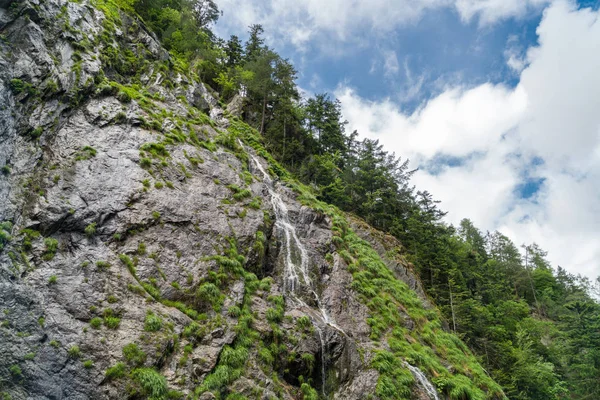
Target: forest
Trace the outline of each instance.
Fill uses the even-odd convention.
[[[378,141],[360,137],[359,132],[347,132],[339,101],[324,93],[303,99],[296,83],[297,72],[291,62],[266,45],[262,25],[248,26],[248,40],[244,42],[234,35],[226,40],[218,37],[211,30],[221,13],[213,0],[136,0],[130,5],[170,52],[178,67],[190,70],[220,95],[220,101],[224,106],[237,96],[243,103],[242,119],[262,133],[268,151],[301,181],[312,187],[319,198],[363,219],[373,226],[398,238],[403,245],[406,257],[414,264],[428,295],[442,312],[448,329],[459,335],[477,355],[488,372],[503,388],[508,398],[521,400],[576,399],[597,399],[600,394],[600,305],[597,301],[597,284],[585,277],[572,275],[559,266],[551,266],[546,257],[547,252],[534,243],[519,246],[500,232],[483,232],[466,218],[457,227],[444,222],[445,213],[432,194],[411,184],[412,171],[408,160],[386,151]]]

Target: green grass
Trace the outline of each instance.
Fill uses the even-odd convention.
[[[131,372],[132,379],[141,387],[141,393],[151,399],[164,399],[168,393],[167,380],[155,370],[150,368],[138,368]]]
[[[121,320],[120,318],[112,316],[107,316],[105,317],[104,318],[104,324],[107,328],[115,330],[119,327]]]
[[[163,324],[163,322],[161,318],[150,311],[148,311],[148,312],[145,319],[144,330],[148,332],[154,332],[158,331],[162,328]]]
[[[130,257],[125,254],[122,254],[118,257],[121,261],[127,268],[133,277],[136,277],[136,269],[135,265],[131,259],[130,258]]]
[[[80,151],[76,153],[75,161],[79,161],[88,160],[96,156],[97,155],[97,151],[93,148],[90,146],[84,146]]]
[[[12,365],[9,369],[10,373],[14,378],[18,378],[19,379],[23,377],[22,370],[19,365]]]
[[[126,376],[126,366],[124,363],[120,362],[115,365],[111,367],[106,370],[105,375],[106,379],[110,381],[113,380],[120,379]]]
[[[71,346],[68,350],[68,354],[70,358],[78,359],[81,355],[81,351],[79,347],[80,346],[75,345],[73,346]]]
[[[101,328],[103,322],[101,318],[97,317],[95,317],[90,320],[90,326],[95,329],[100,329],[100,326]]]
[[[124,346],[122,352],[127,364],[136,367],[142,366],[146,362],[147,356],[145,352],[141,350],[139,346],[135,343],[131,343]]]
[[[58,240],[49,237],[44,240],[45,248],[44,253],[42,256],[43,260],[48,261],[52,260],[55,256],[58,249]]]
[[[84,231],[87,237],[89,238],[93,237],[96,233],[97,222],[93,222],[86,226],[85,230]]]

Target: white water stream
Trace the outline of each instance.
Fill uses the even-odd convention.
[[[276,191],[274,182],[256,157],[248,152],[257,168],[263,174],[263,180],[267,186],[276,218],[275,227],[280,233],[283,240],[283,249],[285,253],[284,280],[283,289],[284,295],[288,295],[291,300],[299,306],[306,309],[308,314],[321,320],[321,325],[328,325],[345,335],[344,331],[338,327],[328,314],[314,288],[309,275],[309,257],[308,252],[299,238],[294,226],[290,221],[287,207],[283,201],[280,194]],[[321,348],[321,360],[322,392],[325,397],[326,365],[326,342],[323,336],[323,330],[315,320],[314,325],[319,337]],[[320,311],[320,316],[312,312],[312,308],[305,303],[298,295],[302,283],[310,291],[317,303]]]
[[[427,394],[431,400],[440,400],[437,393],[436,389],[420,369],[405,362],[405,366],[409,369],[417,381],[417,385],[424,389]]]
[[[298,236],[295,227],[290,221],[287,207],[283,201],[280,194],[276,191],[274,182],[255,156],[248,152],[258,170],[263,174],[263,180],[267,186],[276,218],[275,227],[281,232],[285,254],[284,279],[283,292],[289,296],[291,300],[299,306],[306,309],[308,314],[321,320],[322,325],[327,325],[337,330],[345,336],[345,332],[339,327],[335,323],[328,314],[313,286],[309,273],[309,259],[308,252]],[[440,400],[437,393],[436,389],[420,369],[407,363],[404,364],[411,372],[417,381],[418,385],[423,388],[431,400]],[[326,365],[326,341],[324,340],[322,328],[316,322],[314,325],[319,337],[321,348],[321,362],[322,392],[325,397]],[[313,313],[311,308],[298,295],[302,283],[310,291],[317,303],[320,311],[320,315]],[[247,150],[241,141],[240,145]]]

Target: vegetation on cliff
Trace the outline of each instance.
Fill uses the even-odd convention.
[[[139,146],[139,165],[149,177],[141,181],[142,193],[182,186],[193,175],[188,171],[201,165],[219,149],[232,154],[236,180],[223,185],[221,204],[235,210],[235,218],[244,219],[248,213],[258,212],[265,201],[253,196],[250,185],[258,180],[249,172],[249,148],[269,162],[269,173],[295,192],[299,200],[332,223],[330,263],[339,262],[352,277],[351,288],[368,311],[372,358],[365,362],[379,373],[373,395],[381,399],[409,399],[415,380],[404,363],[418,366],[433,382],[440,393],[454,400],[507,398],[525,400],[595,398],[600,392],[600,305],[592,298],[592,282],[549,266],[543,250],[531,243],[522,252],[502,233],[482,233],[466,219],[456,228],[443,222],[444,214],[431,194],[411,187],[409,163],[385,151],[376,140],[358,139],[358,132],[346,132],[339,102],[322,93],[303,100],[298,92],[293,65],[264,44],[262,26],[251,25],[247,43],[234,36],[224,42],[209,30],[220,14],[213,1],[161,0],[93,0],[94,5],[106,15],[100,35],[78,44],[73,71],[78,83],[67,91],[49,83],[42,89],[15,78],[9,82],[13,95],[35,102],[55,96],[75,108],[90,96],[114,96],[124,108],[105,123],[138,125],[153,133],[153,141]],[[219,398],[236,399],[245,398],[230,387],[252,366],[261,373],[256,380],[269,380],[273,394],[293,393],[309,400],[321,396],[314,387],[336,387],[335,374],[322,373],[323,383],[316,382],[316,352],[293,353],[294,345],[311,335],[312,322],[306,315],[294,319],[285,313],[286,303],[281,295],[269,295],[272,279],[260,275],[266,245],[265,231],[273,224],[265,211],[260,229],[252,233],[253,245],[243,249],[234,236],[213,250],[219,253],[194,262],[210,263],[212,269],[200,279],[189,274],[186,282],[172,281],[166,291],[160,282],[168,280],[158,264],[159,256],[140,241],[133,249],[118,247],[145,230],[165,226],[164,215],[156,209],[143,221],[106,239],[101,224],[92,221],[80,227],[86,241],[101,240],[123,251],[114,262],[99,260],[80,265],[87,274],[93,267],[99,275],[121,267],[131,275],[128,290],[150,303],[177,309],[192,320],[178,338],[168,317],[149,310],[143,315],[143,343],[183,355],[178,362],[183,368],[208,334],[219,335],[224,320],[231,319],[235,335],[214,358],[214,364],[190,396],[202,396],[209,391]],[[104,371],[106,381],[127,389],[132,397],[181,398],[183,394],[170,388],[156,367],[146,362],[150,356],[132,342],[122,348],[122,360]],[[403,243],[402,255],[412,262],[435,308],[424,307],[421,298],[394,274],[380,254],[351,228],[351,213]],[[227,114],[228,129],[217,128],[215,121],[180,97],[180,113],[160,106],[166,92],[146,90],[142,77],[162,75],[161,84],[168,91],[200,81],[211,87],[223,108],[227,103],[240,106]],[[9,251],[15,270],[30,263],[28,253],[37,240],[44,262],[56,261],[64,250],[57,239],[31,230],[14,231],[12,222],[0,223],[0,250],[20,242],[20,252]],[[162,58],[150,54],[143,45],[131,46],[121,33],[137,34],[141,23],[153,31],[170,54]],[[121,311],[112,306],[101,311],[92,309],[91,331],[113,332],[125,325]],[[82,80],[81,62],[94,47],[99,45],[102,67],[96,77]],[[26,181],[31,196],[45,196],[46,186],[59,184],[60,174],[48,182]],[[74,157],[73,164],[94,161],[99,152],[86,144]],[[227,295],[238,281],[243,283],[239,304],[226,306]],[[158,278],[143,279],[139,258],[156,266]],[[28,140],[35,143],[46,133],[39,127],[29,131]],[[134,102],[146,117],[133,116],[125,106]],[[79,359],[83,351],[75,344],[68,351],[70,359]],[[23,372],[17,364],[11,370],[14,380],[22,380]],[[180,157],[185,164],[172,161],[178,147],[187,146]],[[43,283],[55,287],[61,283],[54,273]],[[266,303],[261,322],[254,302]],[[64,31],[75,35],[77,30],[66,22]],[[111,305],[121,301],[113,294],[105,300]],[[87,360],[84,367],[91,370],[95,364]],[[2,174],[9,177],[11,169],[5,166]],[[62,345],[53,340],[49,345],[58,348]],[[222,186],[218,178],[213,179],[214,186]],[[268,326],[258,332],[260,322]]]
[[[570,274],[560,267],[554,269],[545,258],[546,253],[535,244],[524,245],[522,251],[500,232],[482,233],[467,219],[456,228],[443,222],[444,214],[431,194],[410,187],[408,163],[383,150],[375,139],[358,140],[356,132],[346,133],[339,102],[323,93],[302,100],[294,83],[296,72],[291,64],[265,45],[260,25],[249,26],[249,40],[243,45],[235,35],[225,42],[213,36],[206,25],[200,25],[209,40],[197,47],[192,44],[173,46],[173,50],[189,59],[201,58],[199,73],[221,96],[221,101],[228,102],[237,92],[244,91],[243,119],[262,133],[266,149],[298,178],[316,190],[319,199],[362,217],[373,226],[392,234],[403,243],[408,258],[414,263],[428,294],[440,309],[451,330],[459,335],[480,358],[482,364],[501,385],[509,398],[521,399],[589,398],[599,394],[600,342],[600,306],[593,296],[594,285],[587,278]],[[177,36],[177,27],[157,30],[161,35]],[[183,2],[178,5],[183,13],[187,6]],[[155,16],[153,21],[164,20],[164,16]]]

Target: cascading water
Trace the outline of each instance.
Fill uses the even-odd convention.
[[[417,384],[422,388],[423,388],[431,400],[440,400],[437,393],[436,389],[420,369],[405,362],[405,366],[409,369],[417,381]]]
[[[253,154],[249,153],[254,163],[263,176],[263,180],[267,186],[276,218],[275,228],[281,231],[283,240],[283,246],[285,254],[284,281],[284,293],[299,306],[306,309],[309,315],[315,316],[311,308],[299,297],[298,291],[302,282],[310,291],[319,306],[320,314],[314,319],[320,319],[322,324],[330,326],[345,335],[344,331],[338,327],[328,314],[315,290],[309,275],[309,259],[308,252],[299,238],[295,228],[290,222],[287,208],[280,195],[275,189],[275,184],[258,159]],[[315,327],[319,337],[321,348],[321,360],[322,392],[325,397],[326,365],[326,344],[321,327],[315,322]],[[245,148],[241,141],[240,145]]]

